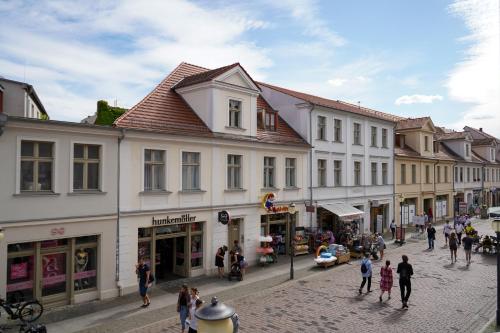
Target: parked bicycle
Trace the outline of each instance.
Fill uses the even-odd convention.
[[[24,302],[16,303],[8,303],[3,299],[0,298],[0,305],[10,317],[10,319],[14,320],[18,319],[23,322],[28,323],[36,321],[42,315],[43,311],[43,307],[41,303],[36,300],[32,300]]]

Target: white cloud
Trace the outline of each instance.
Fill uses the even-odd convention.
[[[439,101],[443,100],[443,97],[439,95],[425,95],[415,94],[413,95],[405,95],[400,97],[396,99],[395,103],[396,105],[413,104],[430,104],[434,102],[435,101]]]
[[[335,87],[339,87],[343,85],[344,85],[345,82],[347,82],[347,80],[342,78],[334,78],[327,81],[328,83],[329,84]]]
[[[153,88],[172,68],[183,60],[211,68],[239,61],[257,79],[265,79],[265,69],[273,64],[266,50],[243,38],[244,33],[251,30],[267,28],[267,23],[239,8],[228,7],[208,9],[186,1],[148,1],[148,5],[132,0],[118,1],[92,2],[74,1],[70,7],[65,1],[15,2],[15,6],[0,3],[0,16],[3,24],[10,29],[0,29],[0,60],[1,76],[21,80],[26,72],[26,80],[35,86],[52,119],[77,121],[94,112],[97,99],[117,100],[120,106],[131,107]]]
[[[450,98],[455,101],[471,104],[463,115],[461,119],[454,124],[454,128],[461,128],[465,125],[476,127],[482,127],[500,138],[500,82],[499,78],[500,68],[500,17],[500,6],[497,0],[457,0],[449,7],[452,13],[463,20],[469,30],[470,34],[460,39],[461,43],[468,43],[467,50],[462,61],[456,64],[450,74],[446,84]]]

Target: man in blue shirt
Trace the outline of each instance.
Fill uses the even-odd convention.
[[[361,267],[362,281],[361,285],[359,289],[359,294],[362,294],[362,291],[367,281],[368,281],[367,290],[368,293],[371,292],[371,288],[372,268],[372,264],[370,259],[369,258],[370,254],[369,253],[365,253],[364,257],[361,262]]]

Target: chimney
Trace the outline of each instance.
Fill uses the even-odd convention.
[[[483,132],[483,128],[482,127],[478,129],[480,130],[478,131]]]

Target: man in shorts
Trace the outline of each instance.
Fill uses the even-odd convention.
[[[149,282],[151,273],[149,266],[145,262],[143,257],[140,257],[137,265],[136,263],[136,273],[139,279],[139,293],[143,300],[143,305],[140,306],[144,308],[150,306],[150,300],[147,294],[149,286]]]

